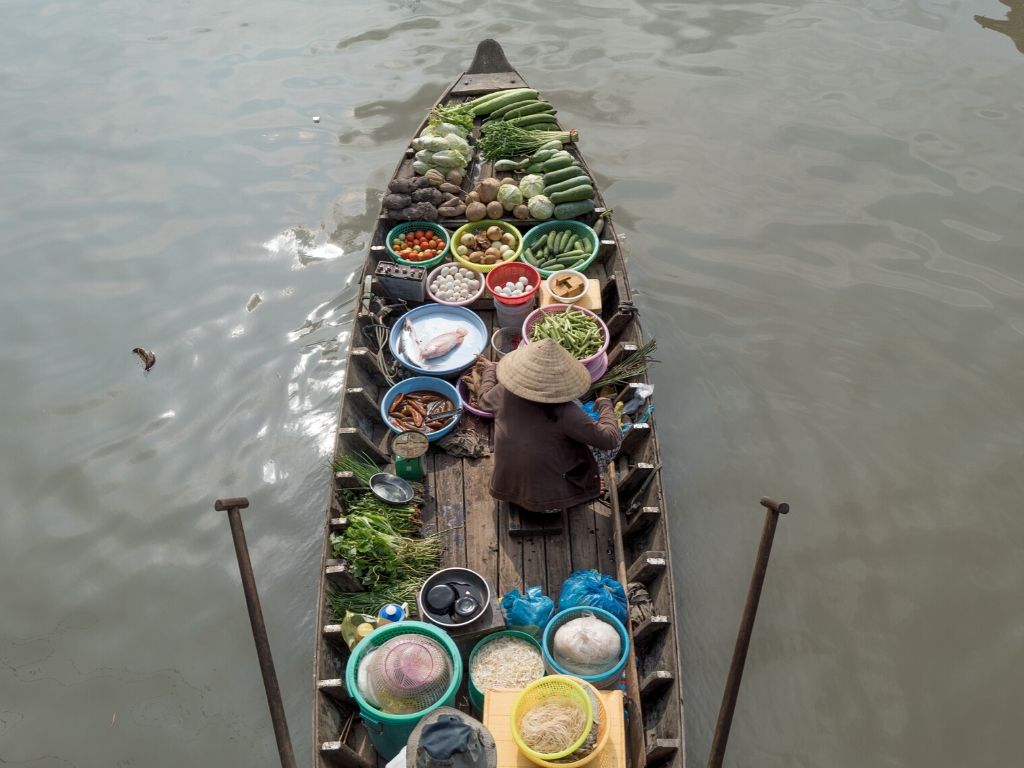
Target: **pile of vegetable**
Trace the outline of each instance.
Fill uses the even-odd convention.
[[[391,243],[391,247],[394,252],[405,260],[415,262],[429,260],[444,250],[446,243],[445,239],[430,229],[421,229],[398,234]]]
[[[427,126],[411,143],[416,153],[414,157],[413,170],[418,175],[425,175],[427,171],[433,169],[445,174],[453,170],[461,170],[467,167],[473,155],[473,150],[467,139],[473,124],[468,126],[447,122],[443,114],[436,110],[432,114]]]
[[[543,316],[530,328],[530,341],[535,342],[544,339],[553,339],[577,359],[582,360],[595,355],[605,342],[604,333],[595,318],[589,314],[573,307],[561,311],[543,312]]]
[[[375,614],[381,606],[389,602],[414,604],[421,584],[439,568],[442,545],[440,536],[417,537],[420,527],[419,508],[415,502],[404,505],[386,504],[368,490],[369,477],[379,470],[373,462],[361,457],[344,456],[333,463],[334,471],[349,471],[354,473],[364,487],[343,492],[343,498],[348,525],[342,534],[331,534],[330,539],[333,557],[346,561],[352,573],[367,589],[363,592],[334,592],[328,597],[335,616],[340,622],[346,612]]]
[[[518,245],[518,235],[505,231],[497,225],[491,225],[485,228],[481,224],[479,229],[463,234],[455,248],[455,252],[462,258],[471,263],[483,265],[493,265],[512,258]]]
[[[465,213],[464,192],[461,187],[464,177],[463,170],[450,170],[446,176],[436,169],[429,169],[424,176],[395,178],[389,185],[388,192],[382,200],[382,205],[388,217],[397,220],[436,221],[440,218],[459,218]]]
[[[521,159],[503,159],[494,163],[494,170],[500,172],[524,172],[528,174],[520,183],[520,188],[525,198],[529,200],[529,211],[532,218],[542,220],[550,218],[567,219],[582,216],[593,211],[595,190],[591,179],[576,159],[556,140],[541,145],[530,155]],[[528,189],[523,189],[523,183],[529,178]]]
[[[564,269],[576,268],[589,258],[594,249],[594,243],[587,234],[580,235],[570,228],[562,230],[551,230],[541,235],[523,251],[523,259],[528,263],[538,268],[549,272]]]

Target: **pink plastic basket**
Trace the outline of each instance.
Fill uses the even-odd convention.
[[[606,353],[609,343],[609,332],[607,326],[598,315],[587,309],[573,305],[554,304],[534,310],[523,322],[523,335],[524,343],[528,343],[532,326],[541,319],[543,312],[552,313],[568,311],[584,312],[596,320],[603,337],[603,342],[600,348],[592,355],[579,361],[590,369],[589,365]]]

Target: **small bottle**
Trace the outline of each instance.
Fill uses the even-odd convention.
[[[396,603],[390,603],[383,606],[380,610],[378,616],[380,623],[397,622],[406,619],[406,611],[404,606]]]

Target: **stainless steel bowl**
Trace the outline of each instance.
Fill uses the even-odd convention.
[[[417,596],[417,603],[421,620],[448,629],[466,627],[479,620],[488,613],[491,597],[490,585],[481,575],[469,569],[460,567],[452,567],[437,571],[424,582]],[[479,605],[479,610],[468,616],[444,616],[433,614],[427,609],[427,595],[433,587],[454,582],[467,584],[480,598],[475,598]],[[455,598],[456,602],[465,595],[456,593]]]
[[[370,477],[369,484],[371,492],[380,499],[390,504],[406,504],[414,498],[414,491],[412,487],[406,480],[391,473],[381,472]]]

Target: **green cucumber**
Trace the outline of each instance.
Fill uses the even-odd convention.
[[[572,230],[562,230],[560,234],[558,242],[557,251],[560,253],[564,251],[568,248],[570,240],[572,236]]]
[[[556,154],[557,150],[551,149],[539,151],[529,158],[529,165],[539,165]]]
[[[553,272],[564,269],[566,268],[564,264],[559,263],[555,263],[549,266],[544,266],[540,268],[544,270]]]
[[[594,195],[594,188],[588,184],[580,184],[568,190],[547,195],[553,204],[557,204],[593,199]]]
[[[549,123],[555,121],[548,113],[537,113],[513,118],[505,118],[504,121],[508,124],[524,128],[528,127],[533,124],[540,123]]]
[[[559,153],[545,161],[541,165],[541,170],[546,174],[552,171],[568,168],[569,166],[573,165],[574,161],[572,157],[567,152]]]
[[[585,172],[579,165],[571,165],[573,166],[561,168],[544,173],[543,180],[545,187],[573,178]]]
[[[558,254],[555,258],[559,261],[565,263],[573,262],[586,255],[586,252],[582,250],[573,250]]]
[[[553,121],[549,122],[539,122],[524,126],[522,126],[525,130],[534,132],[547,131],[558,131],[559,127],[557,123]]]
[[[591,179],[579,168],[579,175],[571,177],[563,181],[553,184],[544,186],[543,195],[550,197],[553,194],[566,191],[582,184],[591,184]]]
[[[537,152],[539,152],[550,149],[559,150],[563,149],[563,144],[559,139],[554,139],[538,148]]]
[[[530,264],[534,266],[538,266],[538,262],[531,248],[528,248],[523,251],[523,258]]]
[[[493,167],[494,171],[499,172],[516,171],[521,170],[525,163],[510,159],[500,159],[494,163]]]
[[[592,212],[595,207],[594,200],[585,200],[556,204],[554,210],[554,217],[559,220],[572,219]]]
[[[536,90],[523,88],[525,89],[511,89],[493,94],[493,98],[471,102],[470,110],[475,116],[488,115],[495,110],[513,103],[535,100],[538,95]]]
[[[542,248],[546,247],[547,242],[549,234],[550,233],[546,232],[538,238],[536,242],[532,247],[535,248]]]
[[[526,103],[520,106],[516,105],[503,114],[503,119],[509,119],[534,114],[554,114],[557,112],[550,103],[543,101],[538,101],[530,103]]]
[[[517,101],[511,102],[490,112],[489,119],[493,120],[503,118],[510,112],[535,105],[544,105],[551,106],[548,103],[536,98],[529,100]]]
[[[503,89],[486,93],[462,103],[460,106],[468,108],[474,108],[489,101],[509,94],[527,92],[531,90],[529,87],[519,87],[521,88]],[[537,98],[535,91],[531,98]]]

